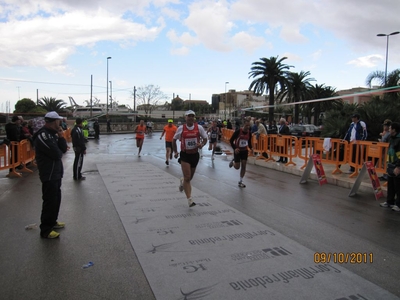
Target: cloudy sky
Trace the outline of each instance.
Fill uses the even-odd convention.
[[[399,14],[400,0],[228,0],[84,0],[1,0],[0,5],[0,111],[6,111],[8,100],[12,111],[17,100],[23,98],[36,99],[37,89],[40,97],[54,97],[68,101],[68,96],[72,96],[79,105],[90,98],[90,81],[93,74],[93,95],[106,103],[107,57],[113,57],[108,61],[109,79],[112,83],[112,96],[121,104],[134,105],[131,95],[134,86],[138,87],[150,84],[158,85],[169,98],[178,95],[183,99],[206,100],[210,102],[212,93],[223,93],[225,89],[246,90],[251,81],[248,77],[252,63],[263,57],[279,56],[289,58],[284,62],[293,66],[292,72],[309,71],[317,83],[331,86],[338,90],[361,86],[365,86],[365,79],[370,72],[377,70],[385,71],[386,37],[377,37],[378,32],[386,34],[400,30]],[[400,34],[390,37],[388,72],[400,67]]]

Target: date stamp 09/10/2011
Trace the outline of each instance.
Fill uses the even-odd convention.
[[[330,263],[349,264],[347,263],[354,264],[358,264],[373,263],[373,253],[369,253],[365,252],[366,253],[358,252],[331,252],[333,253],[327,252],[315,252],[314,255],[314,263]]]

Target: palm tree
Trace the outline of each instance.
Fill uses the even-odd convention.
[[[309,70],[308,72],[301,71],[300,73],[288,72],[287,77],[288,84],[287,89],[282,92],[278,97],[282,100],[285,99],[289,102],[295,102],[304,101],[310,94],[311,84],[310,82],[316,80],[313,78],[307,78],[310,74]],[[294,121],[296,124],[299,123],[299,104],[295,104],[294,115]]]
[[[63,112],[65,108],[66,103],[63,100],[57,99],[53,97],[42,97],[39,101],[38,106],[39,106],[49,111]]]
[[[397,86],[400,79],[400,69],[396,69],[388,74],[387,78],[387,82],[385,82],[385,72],[383,71],[374,71],[369,74],[366,79],[366,85],[371,88],[372,86],[372,81],[376,80],[377,81],[378,81],[380,87],[388,87]]]
[[[366,85],[371,88],[373,80],[378,82],[380,87],[383,88],[388,87],[392,87],[400,85],[400,69],[395,69],[394,71],[390,72],[387,76],[386,83],[385,80],[385,72],[381,71],[376,71],[372,72],[367,76],[366,81]],[[396,93],[392,92],[394,93],[385,93],[385,97],[392,100],[396,100],[398,98],[399,94],[400,93]]]
[[[269,98],[269,122],[274,120],[275,89],[278,83],[282,91],[285,89],[288,83],[286,77],[290,68],[294,67],[281,63],[288,58],[284,57],[279,60],[277,55],[277,57],[264,58],[260,58],[261,61],[256,62],[252,63],[251,71],[249,73],[249,78],[255,78],[251,83],[249,89],[251,91],[258,95],[262,95],[266,90]]]
[[[310,93],[311,99],[319,99],[332,97],[337,95],[337,94],[334,88],[329,86],[315,84],[315,85],[310,87]],[[321,111],[325,111],[331,109],[337,105],[339,101],[337,100],[327,100],[329,101],[317,102],[314,103],[309,106],[314,108],[314,125],[318,125],[319,118]]]

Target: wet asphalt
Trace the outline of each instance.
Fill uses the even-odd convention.
[[[64,157],[65,172],[62,189],[63,197],[59,220],[67,223],[66,228],[58,231],[62,234],[58,240],[39,239],[39,229],[26,230],[25,225],[39,223],[41,204],[41,184],[39,180],[37,170],[20,178],[6,179],[7,171],[0,171],[0,220],[1,224],[0,265],[0,299],[155,299],[152,291],[143,272],[98,170],[96,165],[113,162],[129,164],[132,168],[131,176],[140,176],[140,169],[134,165],[138,161],[152,164],[178,178],[181,176],[180,165],[174,160],[166,167],[164,141],[160,141],[160,132],[145,139],[141,157],[138,156],[133,134],[120,134],[102,135],[99,141],[90,140],[82,171],[87,180],[78,182],[72,180],[72,167],[74,155],[71,149]],[[400,292],[398,281],[400,240],[399,236],[400,214],[387,209],[380,208],[372,193],[361,191],[354,197],[348,197],[349,189],[331,185],[319,186],[316,181],[311,180],[306,184],[299,184],[299,176],[249,164],[244,181],[248,187],[243,189],[238,188],[239,171],[229,168],[227,156],[217,156],[212,162],[210,152],[204,148],[192,185],[317,253],[367,253],[373,257],[373,263],[342,264],[343,267],[398,296]],[[86,269],[81,268],[91,260],[95,265]]]

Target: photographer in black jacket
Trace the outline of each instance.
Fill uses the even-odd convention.
[[[57,134],[62,130],[60,124],[62,119],[56,112],[52,111],[45,114],[45,125],[33,136],[36,153],[36,160],[38,167],[40,179],[42,183],[42,198],[43,200],[41,218],[40,233],[41,237],[51,239],[59,237],[60,234],[52,229],[57,229],[64,228],[65,223],[57,222],[61,201],[61,188],[63,173],[62,155],[67,151],[68,147],[65,139]]]

